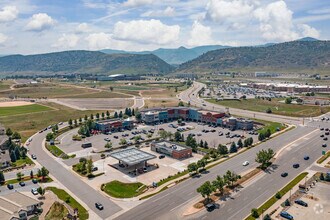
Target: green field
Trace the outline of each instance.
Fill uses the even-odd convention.
[[[322,114],[320,106],[312,106],[302,105],[290,104],[280,103],[278,99],[273,99],[270,101],[259,99],[236,100],[228,100],[218,101],[214,99],[206,99],[208,102],[221,105],[228,107],[241,109],[259,112],[266,112],[267,108],[271,108],[273,114],[275,114],[296,117],[311,117],[318,116]],[[330,107],[323,107],[323,113],[330,111]]]
[[[56,201],[55,201],[51,207],[50,208],[48,212],[45,217],[45,220],[63,219],[65,219],[68,213],[68,212],[67,208],[63,205]]]
[[[29,137],[37,132],[42,129],[49,126],[49,125],[67,121],[71,118],[73,119],[81,117],[84,117],[85,114],[89,116],[92,112],[95,115],[96,112],[102,113],[99,111],[83,111],[77,110],[64,106],[53,103],[48,103],[44,105],[57,110],[49,111],[37,112],[29,115],[23,114],[12,116],[4,116],[0,118],[1,124],[3,124],[6,128],[10,128],[14,131],[16,131],[20,133],[22,137],[23,141],[24,141]]]
[[[73,209],[77,208],[79,213],[79,219],[84,220],[88,219],[89,218],[89,214],[87,210],[79,203],[65,191],[61,189],[59,189],[55,187],[47,187],[47,190],[49,190],[56,194],[59,199],[67,203]]]
[[[37,104],[33,104],[31,105],[22,106],[8,107],[0,107],[0,117],[5,116],[10,116],[24,114],[49,111],[53,110],[55,110],[49,107]]]
[[[123,183],[119,181],[112,181],[103,185],[102,190],[112,197],[121,198],[130,198],[135,197],[141,194],[145,188],[145,187],[142,183],[136,182],[138,183]]]

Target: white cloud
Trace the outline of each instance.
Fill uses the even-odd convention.
[[[250,0],[211,0],[207,3],[206,10],[206,17],[212,20],[213,21],[222,23],[227,22],[237,22],[237,20],[241,20],[250,15],[250,14],[258,3],[258,1]]]
[[[102,49],[109,48],[109,47],[111,43],[111,35],[107,34],[103,32],[99,32],[101,33],[96,33],[90,34],[86,37],[86,41],[87,39],[89,49],[94,50],[98,50]]]
[[[19,13],[18,8],[17,10],[16,6],[6,6],[1,9],[3,10],[0,10],[0,22],[6,22],[11,21],[17,18],[17,17]]]
[[[175,9],[172,7],[169,6],[163,10],[153,10],[147,11],[140,16],[142,17],[171,17],[175,15]]]
[[[292,20],[292,16],[293,12],[289,9],[284,1],[278,1],[269,4],[265,7],[261,7],[255,10],[254,14],[260,23],[260,29],[263,38],[268,40],[285,41],[293,40],[298,38],[299,36],[294,27]]]
[[[85,33],[90,31],[90,29],[87,23],[80,23],[76,28],[75,32],[78,33]]]
[[[214,44],[215,42],[212,38],[212,31],[210,27],[205,26],[199,22],[197,21],[195,21],[192,26],[192,29],[190,33],[190,38],[188,41],[188,45],[191,46],[198,46],[210,44]]]
[[[155,1],[153,0],[128,0],[122,4],[127,7],[136,7],[146,5],[151,4]]]
[[[1,33],[0,34],[0,45],[2,45],[7,41],[8,37],[5,35]]]
[[[180,26],[176,25],[171,26],[163,24],[161,21],[152,19],[150,20],[133,20],[126,23],[121,21],[116,23],[114,29],[114,38],[121,40],[125,40],[132,41],[145,44],[156,44],[163,45],[172,43],[178,40],[180,31]]]
[[[62,34],[62,35],[55,44],[52,45],[52,47],[62,48],[64,49],[73,48],[77,46],[79,39],[79,37],[77,35],[73,34]]]
[[[308,37],[319,38],[320,36],[320,35],[319,31],[312,27],[306,24],[300,24],[299,26],[298,24],[298,28],[300,29],[302,36],[303,37]]]
[[[50,16],[45,13],[37,13],[39,14],[34,14],[31,18],[29,22],[26,26],[26,30],[31,31],[43,31],[43,30],[51,28],[54,24],[55,26],[56,21],[50,17]]]

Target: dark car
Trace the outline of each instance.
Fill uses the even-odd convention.
[[[329,131],[329,128],[326,128],[325,131]]]
[[[304,160],[309,160],[309,156],[304,156]]]
[[[293,164],[293,168],[299,168],[300,165],[298,163],[294,163],[296,164]]]
[[[205,206],[208,212],[209,210],[209,212],[213,211],[216,207],[214,203],[210,203]]]
[[[330,133],[329,132],[325,132],[325,135],[329,135]]]
[[[115,139],[118,139],[118,136],[114,136]]]
[[[161,159],[165,158],[165,154],[164,156],[163,154],[159,156],[159,159]]]
[[[322,147],[327,147],[327,145],[328,144],[324,143],[323,142]]]
[[[286,219],[292,220],[293,218],[293,216],[292,216],[288,213],[284,211],[283,210],[280,214],[280,216]]]
[[[31,155],[32,159],[36,160],[37,159],[36,155],[33,154]]]
[[[284,177],[288,176],[288,173],[286,172],[284,172],[280,174],[282,175],[280,176]]]
[[[320,128],[321,131],[325,130],[323,129],[325,128]]]
[[[95,202],[95,207],[100,210],[103,210],[104,208],[102,204],[97,202],[96,204]]]
[[[324,136],[324,134],[322,134],[319,136],[323,138]]]
[[[326,137],[324,137],[323,140],[326,141],[329,139]]]
[[[19,185],[23,187],[26,185],[25,182],[21,182],[23,181],[19,182]]]
[[[308,204],[305,202],[301,200],[295,200],[295,203],[302,206],[307,207],[308,207]]]
[[[14,189],[14,185],[13,184],[9,184],[8,183],[7,188],[10,190]]]
[[[39,183],[38,182],[38,180],[36,179],[32,179],[32,182],[35,184]]]
[[[98,170],[98,167],[93,167],[92,170],[93,172]]]

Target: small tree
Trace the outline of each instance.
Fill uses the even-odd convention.
[[[39,169],[40,171],[40,177],[41,175],[43,182],[47,176],[48,176],[49,172],[45,167],[41,167],[43,168]]]
[[[11,129],[9,128],[7,128],[6,131],[6,135],[9,137],[11,137],[13,133]]]
[[[86,114],[84,117],[84,121],[87,121],[88,120],[88,116]]]
[[[100,114],[98,113],[96,113],[96,120],[99,120],[100,116]]]
[[[271,218],[269,214],[266,214],[263,219],[264,220],[271,220]]]
[[[322,172],[320,175],[320,180],[324,181],[325,180],[324,175]]]
[[[268,114],[272,113],[272,112],[271,108],[267,108],[266,113],[268,113]]]
[[[120,111],[118,117],[121,118],[123,117],[123,115],[122,111]]]
[[[287,206],[291,206],[291,204],[289,200],[287,199],[286,198],[284,205]]]
[[[5,178],[3,172],[4,171],[0,171],[0,184],[4,184],[5,182]]]
[[[230,153],[234,153],[237,152],[237,148],[235,142],[232,142],[230,149]]]
[[[17,132],[15,132],[17,131],[13,132],[12,137],[13,140],[20,140],[21,139],[21,135]]]
[[[275,155],[274,151],[273,150],[269,148],[268,150],[262,150],[257,153],[255,161],[256,161],[256,162],[261,164],[261,168],[263,169],[269,166],[270,165],[270,161]]]
[[[181,133],[177,131],[174,133],[174,138],[176,142],[179,142],[181,139]]]
[[[178,106],[179,106],[183,107],[184,105],[184,104],[181,100],[178,104]]]
[[[220,144],[219,143],[218,149],[217,149],[220,155],[224,155],[228,154],[228,150],[227,146]]]
[[[122,138],[121,140],[120,138],[120,143],[118,144],[122,145],[126,145],[127,143],[126,139]]]
[[[87,173],[90,174],[92,173],[93,163],[92,159],[90,158],[91,159],[87,160],[87,165],[86,163],[87,167]]]
[[[69,119],[68,123],[70,127],[71,129],[73,124],[73,123],[72,119]]]
[[[113,149],[112,148],[112,143],[111,142],[107,142],[104,147],[109,150]]]
[[[43,197],[45,193],[45,189],[41,187],[38,187],[37,190],[38,193]]]
[[[242,140],[240,138],[237,143],[237,146],[240,148],[244,147],[243,146]]]
[[[30,178],[33,179],[34,178],[34,174],[32,169],[30,172]]]
[[[207,149],[209,148],[208,145],[207,141],[204,141],[204,148]]]
[[[24,175],[23,173],[19,172],[17,173],[16,174],[18,182],[19,181],[21,181]]]
[[[239,179],[240,179],[240,176],[233,172],[229,170],[228,170],[224,176],[225,183],[226,181],[230,187],[233,187],[235,182]]]
[[[188,171],[191,173],[195,173],[193,174],[197,173],[198,169],[198,165],[196,163],[192,163],[188,165]]]
[[[107,119],[111,118],[110,117],[110,113],[111,112],[107,111],[106,112]]]
[[[266,138],[265,137],[263,133],[260,133],[258,137],[259,142],[260,141],[262,141]]]
[[[276,200],[277,199],[281,199],[282,197],[281,193],[279,192],[278,191],[275,195]]]
[[[264,138],[269,138],[271,135],[271,130],[269,129],[267,129],[264,135],[266,137]]]
[[[223,194],[225,185],[226,184],[224,180],[221,176],[218,175],[216,178],[217,179],[212,182],[212,183],[214,187],[218,190],[220,194]]]
[[[197,165],[198,167],[203,169],[204,170],[207,163],[207,161],[203,159],[201,159],[197,161]]]
[[[255,218],[259,218],[259,214],[257,209],[255,208],[254,207],[251,211],[251,216]]]
[[[101,114],[103,120],[105,117],[105,113],[103,112]]]
[[[199,147],[203,148],[204,147],[204,143],[203,140],[200,140]]]
[[[287,104],[291,104],[292,102],[292,98],[291,97],[287,97],[285,100],[286,105]]]
[[[197,187],[197,192],[201,194],[203,197],[207,199],[208,202],[209,198],[209,197],[214,190],[215,189],[213,185],[209,182],[211,181],[207,181],[203,184],[198,188]]]

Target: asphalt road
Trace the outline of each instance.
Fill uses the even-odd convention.
[[[42,147],[42,143],[45,138],[48,131],[44,131],[43,133],[38,133],[34,136],[32,141],[29,146],[30,151],[29,152],[30,154],[34,154],[37,156],[37,160],[41,165],[46,167],[49,171],[51,175],[55,178],[77,197],[81,200],[102,219],[106,219],[122,209],[108,198],[104,196],[95,190],[71,172],[64,168],[64,167],[45,152]],[[95,208],[95,202],[99,202],[104,205],[104,210],[100,211]]]
[[[205,84],[197,82],[194,82],[193,86],[179,94],[179,96],[178,96],[182,101],[186,102],[190,102],[191,105],[202,108],[215,111],[226,111],[227,107],[216,104],[214,104],[204,101],[198,97],[198,91],[205,87]],[[270,114],[259,112],[255,112],[241,109],[229,108],[229,112],[233,115],[237,115],[250,118],[256,118],[261,120],[274,121],[284,123],[294,124],[298,125],[299,124],[303,124],[304,119],[300,118],[291,117],[272,114]]]

